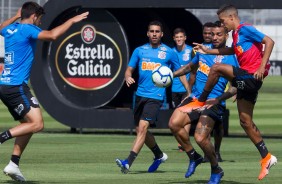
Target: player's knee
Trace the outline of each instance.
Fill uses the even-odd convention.
[[[36,133],[42,131],[44,129],[44,125],[43,121],[39,121],[35,123],[33,123],[33,133]]]
[[[217,63],[216,63],[211,67],[209,75],[210,74],[214,74],[212,75],[218,74],[221,70],[221,65]]]
[[[244,119],[240,119],[240,123],[241,127],[245,129],[246,128],[251,127],[251,122]]]
[[[171,117],[173,118],[170,118],[168,126],[172,132],[173,132],[177,131],[180,127],[179,124],[179,120],[178,122],[175,118]]]
[[[195,140],[198,145],[202,145],[205,144],[206,140],[205,136],[204,136],[201,134],[195,133],[194,136]]]

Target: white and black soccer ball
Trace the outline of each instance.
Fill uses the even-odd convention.
[[[170,68],[166,66],[160,66],[156,68],[152,71],[152,79],[154,84],[159,87],[166,87],[170,86],[173,80],[173,74]]]

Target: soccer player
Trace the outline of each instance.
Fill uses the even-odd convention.
[[[221,162],[223,161],[221,157],[220,150],[220,148],[224,132],[223,122],[221,122],[215,126],[213,132],[214,139],[214,143],[216,155],[218,161]],[[214,23],[210,22],[206,22],[203,26],[202,34],[204,42],[202,44],[209,48],[212,48],[212,29],[214,25]],[[203,161],[204,162],[210,162],[205,154]],[[196,72],[192,70],[191,74]],[[192,84],[190,81],[190,86],[192,86]],[[200,55],[195,55],[198,56]]]
[[[201,52],[211,54],[236,54],[240,67],[235,67],[223,64],[217,64],[212,67],[204,90],[199,99],[190,104],[189,109],[198,108],[204,105],[207,97],[213,88],[219,77],[222,76],[229,80],[233,86],[237,87],[237,105],[239,116],[241,126],[258,150],[261,156],[261,170],[258,179],[261,180],[268,174],[271,167],[277,163],[277,158],[271,154],[269,152],[264,142],[259,130],[253,121],[253,112],[256,101],[258,95],[258,91],[261,87],[263,83],[263,79],[268,75],[268,71],[270,67],[269,60],[274,44],[274,42],[271,38],[257,30],[251,25],[240,21],[237,8],[232,5],[224,5],[216,12],[220,20],[229,31],[233,30],[233,41],[232,48],[228,48],[214,49],[210,50],[201,44],[196,44],[196,48]],[[263,49],[263,43],[264,45],[264,52]]]
[[[196,81],[192,88],[192,93],[190,97],[185,99],[173,113],[169,122],[169,127],[177,140],[182,146],[190,160],[190,162],[185,177],[188,178],[195,172],[197,166],[202,163],[203,157],[195,151],[189,140],[189,137],[184,129],[185,124],[197,123],[194,138],[204,152],[211,164],[211,175],[209,183],[219,183],[221,178],[223,175],[223,170],[219,167],[214,148],[210,140],[210,134],[214,127],[219,125],[222,120],[222,117],[225,110],[225,102],[224,100],[234,95],[236,92],[233,87],[228,93],[224,93],[225,88],[228,81],[224,78],[221,77],[215,87],[209,95],[208,99],[218,98],[220,103],[205,109],[192,111],[192,112],[186,109],[187,105],[193,101],[193,98],[198,98],[202,91],[207,80],[210,68],[217,63],[222,63],[235,66],[239,65],[234,55],[227,56],[219,55],[208,55],[197,53],[198,56],[194,57],[191,62],[175,72],[174,73],[175,77],[185,74],[190,71],[198,65],[199,65],[196,75]],[[213,26],[212,31],[213,48],[224,48],[228,37],[228,31],[222,26],[220,22],[216,22]]]
[[[1,144],[10,139],[15,138],[14,147],[10,162],[4,169],[4,173],[13,179],[21,182],[26,180],[19,169],[19,164],[20,158],[29,141],[33,134],[42,130],[44,125],[39,105],[35,97],[33,97],[27,84],[30,76],[30,71],[32,66],[36,44],[36,40],[54,40],[68,30],[71,26],[73,24],[87,18],[88,12],[76,16],[71,18],[61,25],[49,31],[41,30],[38,26],[44,13],[44,9],[35,2],[27,2],[22,5],[20,16],[16,18],[22,17],[20,23],[14,23],[2,28],[0,32],[5,41],[5,54],[4,69],[0,81],[0,97],[2,101],[7,107],[14,119],[19,121],[20,124],[0,134],[0,144]]]
[[[191,61],[192,58],[193,48],[185,43],[187,37],[186,34],[185,30],[182,28],[175,28],[173,32],[173,39],[175,43],[175,47],[171,48],[177,53],[181,66],[183,66],[187,64]],[[190,87],[192,86],[195,80],[195,73],[191,73],[191,79],[189,79],[190,75],[190,73],[186,75],[187,81],[189,81],[189,90],[188,95],[185,88],[178,77],[173,79],[172,88],[171,87],[172,93],[172,107],[175,109],[180,103],[184,98],[190,95],[191,91]],[[190,126],[192,125],[186,125],[185,128],[188,134],[189,130],[190,132]],[[182,152],[182,148],[180,144],[178,144],[178,149]]]
[[[152,70],[160,65],[167,66],[171,66],[175,69],[180,69],[180,64],[177,55],[173,50],[161,42],[161,38],[163,37],[163,28],[161,22],[157,21],[151,21],[148,26],[147,35],[149,39],[149,43],[136,48],[132,55],[125,73],[125,81],[128,87],[132,85],[135,81],[132,75],[135,69],[137,69],[139,73],[138,87],[136,94],[136,104],[134,108],[134,120],[137,134],[130,152],[128,156],[125,160],[117,159],[116,160],[117,165],[121,168],[121,172],[125,174],[128,173],[129,169],[140,151],[144,144],[153,152],[155,158],[152,164],[148,169],[148,172],[152,172],[156,171],[160,164],[166,161],[168,157],[159,147],[152,133],[148,131],[149,127],[155,127],[158,113],[162,104],[165,93],[165,88],[160,88],[154,85],[152,81]],[[188,90],[188,83],[185,76],[182,76],[181,80],[184,85],[186,90]]]

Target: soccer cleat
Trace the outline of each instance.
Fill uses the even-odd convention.
[[[116,159],[116,164],[119,165],[117,166],[121,168],[121,172],[124,174],[127,174],[129,171],[129,167],[128,160],[124,160]]]
[[[201,157],[196,160],[190,160],[189,166],[187,171],[185,175],[185,178],[189,178],[190,176],[194,174],[195,171],[197,166],[201,164],[203,161],[203,157]]]
[[[14,180],[20,182],[25,182],[26,180],[23,175],[19,169],[18,164],[17,166],[14,162],[10,161],[8,165],[5,167],[3,171],[4,173],[5,174],[9,176]]]
[[[224,173],[222,169],[221,172],[217,173],[211,173],[211,176],[209,182],[208,180],[208,184],[219,184],[221,180],[221,179],[224,175]]]
[[[186,105],[182,106],[178,108],[181,112],[185,112],[188,113],[194,110],[197,110],[201,108],[205,105],[205,102],[201,102],[196,99],[193,99],[191,102]]]
[[[158,169],[159,165],[164,162],[168,159],[168,157],[166,153],[165,154],[164,152],[162,157],[158,159],[154,158],[154,160],[150,167],[149,166],[148,171],[149,173],[154,172]]]
[[[260,173],[258,177],[259,180],[261,180],[267,175],[268,175],[270,168],[277,163],[277,158],[269,153],[268,153],[266,157],[262,159],[261,159],[260,163],[261,161],[261,169]]]

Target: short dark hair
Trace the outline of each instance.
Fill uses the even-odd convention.
[[[45,14],[43,7],[42,7],[38,4],[35,2],[27,2],[22,5],[21,14],[21,19],[25,19],[30,17],[33,13],[34,14],[39,17],[40,16],[44,14]]]
[[[186,35],[186,31],[182,28],[176,28],[175,30],[174,28],[173,35],[175,35],[179,33],[183,33],[185,37]]]
[[[214,27],[214,23],[210,22],[206,22],[203,26],[203,28],[206,27]]]
[[[216,21],[212,24],[214,24],[214,27],[223,27],[225,31],[226,35],[228,33],[228,29],[223,25],[221,21]]]
[[[153,20],[155,21],[151,21],[148,26],[148,31],[150,28],[150,26],[155,25],[155,26],[159,26],[160,27],[162,32],[163,32],[163,26],[161,22],[159,21]]]
[[[238,14],[238,10],[237,9],[234,5],[229,4],[225,4],[221,6],[217,11],[217,15],[219,15],[224,12],[232,10],[233,12],[234,10],[236,14]]]

